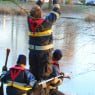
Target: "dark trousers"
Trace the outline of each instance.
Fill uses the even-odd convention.
[[[44,75],[45,71],[46,73],[47,68],[47,64],[50,63],[51,55],[51,50],[43,50],[45,51],[41,50],[30,50],[29,55],[29,62],[31,74],[32,72],[38,81],[42,79]]]

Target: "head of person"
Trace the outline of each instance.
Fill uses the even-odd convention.
[[[24,66],[26,66],[26,56],[22,54],[20,56],[19,54],[17,61],[17,65]]]
[[[53,60],[58,61],[62,58],[62,53],[60,49],[56,49],[53,53],[52,58]]]
[[[31,15],[34,19],[38,19],[42,17],[42,11],[40,7],[41,6],[35,5],[34,5],[31,10],[30,13],[30,17]]]

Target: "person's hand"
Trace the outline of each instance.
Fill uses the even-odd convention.
[[[42,86],[42,88],[47,88],[47,84],[45,83],[43,83]]]
[[[64,72],[62,72],[59,74],[64,76]]]
[[[39,0],[37,1],[43,2],[46,0]]]
[[[65,78],[71,79],[70,74],[66,73],[64,75]]]
[[[44,1],[45,0],[39,0],[35,3],[41,7],[43,5]]]
[[[62,79],[58,78],[55,78],[51,83],[50,85],[54,87],[55,87],[59,86],[62,82]]]
[[[7,67],[5,66],[3,66],[2,71],[7,71]]]

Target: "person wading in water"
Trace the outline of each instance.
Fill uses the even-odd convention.
[[[52,49],[53,51],[53,45],[52,30],[51,30],[53,25],[58,18],[59,18],[60,14],[60,7],[58,3],[58,0],[53,0],[53,8],[51,12],[44,18],[42,18],[43,11],[42,13],[41,7],[44,1],[40,0],[39,0],[35,3],[37,4],[33,6],[30,12],[30,16],[29,14],[27,18],[28,22],[29,30],[29,66],[30,70],[35,76],[38,81],[42,80],[43,78],[43,76],[47,69],[45,68],[47,68],[47,64],[49,64],[51,59]]]

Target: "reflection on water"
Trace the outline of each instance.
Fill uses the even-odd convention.
[[[95,76],[92,75],[94,74],[95,60],[95,23],[88,23],[82,20],[74,19],[66,19],[60,18],[57,22],[53,27],[54,33],[53,31],[54,41],[54,49],[58,48],[62,50],[63,52],[63,57],[61,61],[60,60],[61,69],[62,71],[71,73],[72,79],[70,80],[64,80],[64,84],[63,85],[59,87],[61,91],[65,92],[76,93],[78,94],[76,95],[95,95],[95,89],[93,83]],[[9,17],[11,16],[0,16],[0,56],[0,67],[4,66],[6,52],[5,48],[10,48],[11,50],[11,51],[8,62],[8,67],[15,64],[16,60],[18,54],[22,53],[27,55],[28,58],[28,38],[27,31],[28,33],[27,22],[26,17],[15,16]],[[86,83],[90,84],[90,86],[85,86]],[[93,93],[91,89],[91,88],[91,84],[93,88]],[[89,78],[89,74],[92,77],[94,78]],[[1,68],[0,69],[0,73],[1,72]],[[81,84],[85,83],[84,84],[84,85]],[[83,89],[85,88],[86,90]],[[27,61],[28,63],[28,60]],[[94,72],[91,72],[92,71]]]
[[[75,39],[77,35],[76,36],[77,28],[76,30],[77,27],[75,23],[70,21],[67,21],[67,22],[64,27],[65,28],[64,31],[64,41],[63,50],[64,56],[64,60],[68,60],[69,62],[69,58],[72,58],[75,53],[74,54],[75,44],[75,40],[77,39]]]
[[[22,53],[27,55],[28,53],[27,54],[28,43],[27,45],[28,39],[27,32],[25,31],[28,31],[27,26],[26,19],[27,18],[23,17],[18,16],[20,17],[15,16],[9,17],[11,16],[0,16],[0,53],[1,51],[3,58],[5,55],[5,50],[6,48],[10,48],[11,50],[11,55],[10,53],[11,58],[10,65],[8,64],[9,66],[13,64],[15,64],[17,56],[19,53]],[[4,58],[3,61],[4,63]],[[2,61],[1,62],[2,64]]]

